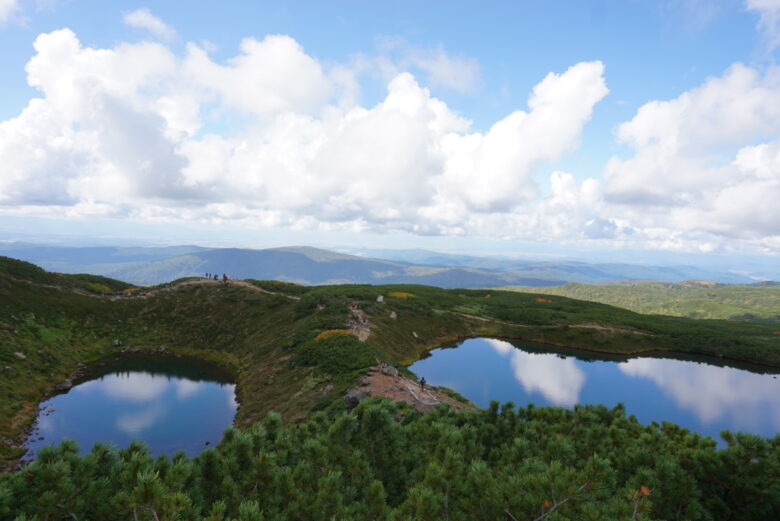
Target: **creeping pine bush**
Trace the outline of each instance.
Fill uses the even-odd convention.
[[[745,435],[725,435],[728,447],[718,451],[712,438],[697,436],[671,424],[643,426],[620,407],[585,406],[574,409],[528,407],[517,410],[509,404],[459,414],[443,407],[424,415],[385,400],[367,399],[350,412],[316,413],[303,423],[284,426],[280,415],[271,412],[264,422],[227,430],[220,444],[191,459],[182,454],[155,458],[137,441],[120,452],[100,444],[82,457],[73,441],[40,450],[36,461],[15,474],[0,475],[0,521],[87,519],[91,520],[272,521],[338,521],[543,520],[553,521],[628,520],[754,521],[780,519],[780,436],[773,440]]]
[[[368,344],[360,341],[355,335],[340,332],[315,339],[309,340],[297,348],[294,360],[297,364],[314,366],[331,375],[338,375],[369,367],[375,363],[375,354],[373,348]]]

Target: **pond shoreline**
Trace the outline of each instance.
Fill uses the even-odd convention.
[[[593,348],[575,347],[568,345],[528,340],[527,337],[503,334],[491,334],[475,333],[469,335],[449,336],[431,347],[426,346],[415,361],[403,365],[407,368],[418,361],[429,357],[434,350],[455,348],[466,340],[481,338],[492,338],[498,340],[521,343],[551,350],[558,350],[570,355],[599,355],[606,359],[625,360],[636,358],[664,358],[696,361],[713,365],[731,367],[766,374],[780,375],[780,366],[753,362],[737,358],[722,356],[717,356],[674,350],[655,349],[629,352],[618,352]]]
[[[493,401],[504,403],[511,401],[521,407],[534,403],[541,407],[571,407],[602,404],[610,408],[621,403],[644,424],[670,422],[696,433],[718,440],[720,431],[743,432],[770,438],[780,432],[777,421],[780,413],[780,376],[766,368],[727,363],[719,359],[706,359],[663,352],[655,356],[617,355],[572,350],[496,337],[472,337],[459,343],[450,342],[429,351],[406,370],[427,380],[428,385],[449,387],[483,409]]]
[[[125,360],[171,360],[184,361],[208,367],[210,370],[219,372],[222,379],[233,382],[236,387],[235,399],[237,406],[232,425],[234,425],[241,405],[238,392],[239,380],[237,373],[229,362],[225,361],[221,362],[178,349],[165,346],[147,347],[127,346],[117,352],[113,352],[87,363],[78,362],[73,372],[63,381],[55,385],[34,404],[28,403],[20,416],[27,417],[17,436],[12,439],[14,445],[24,451],[20,457],[6,462],[4,467],[0,467],[0,473],[6,473],[18,471],[28,460],[30,449],[26,445],[36,427],[41,404],[57,396],[66,394],[73,388],[81,384],[111,373],[104,370],[110,365]]]

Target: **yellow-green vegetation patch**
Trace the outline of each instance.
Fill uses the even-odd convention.
[[[404,300],[416,297],[417,296],[411,293],[399,291],[392,291],[388,293],[388,297],[401,300]]]
[[[84,284],[87,289],[94,292],[99,293],[107,293],[112,291],[107,285],[93,282],[85,282]]]
[[[354,335],[352,332],[344,329],[330,329],[332,330],[327,330],[320,333],[315,337],[315,341],[321,341],[331,336],[336,335]]]

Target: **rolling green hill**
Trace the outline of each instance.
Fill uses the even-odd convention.
[[[25,262],[4,258],[0,262],[0,450],[0,460],[11,463],[22,454],[18,446],[42,399],[103,361],[136,349],[209,359],[225,367],[236,377],[239,406],[235,424],[249,428],[229,436],[217,452],[207,450],[199,460],[178,459],[180,466],[194,465],[191,472],[249,472],[240,461],[259,461],[260,454],[292,455],[282,444],[265,450],[259,441],[229,449],[233,435],[244,441],[258,432],[280,432],[277,417],[255,425],[276,410],[288,424],[305,422],[284,436],[301,436],[299,463],[321,452],[316,443],[345,447],[381,445],[389,441],[385,430],[371,431],[391,418],[408,417],[409,433],[398,432],[398,450],[418,453],[421,429],[440,418],[442,443],[463,448],[452,428],[464,428],[463,436],[521,436],[493,459],[481,449],[448,457],[454,462],[484,459],[492,465],[508,457],[532,457],[523,447],[534,439],[529,430],[516,430],[519,419],[538,418],[529,428],[551,435],[551,443],[539,451],[541,466],[530,460],[521,483],[499,473],[497,486],[523,488],[533,480],[548,479],[557,493],[573,494],[592,507],[571,507],[570,515],[632,511],[641,485],[657,491],[658,502],[647,499],[645,510],[664,517],[670,495],[684,482],[693,488],[676,500],[684,510],[702,508],[695,498],[718,491],[726,481],[708,484],[709,472],[665,478],[663,472],[679,472],[657,460],[638,475],[637,464],[624,458],[638,447],[607,438],[598,415],[607,414],[619,427],[610,435],[662,447],[669,462],[689,457],[707,466],[718,460],[724,481],[750,471],[727,463],[743,456],[752,464],[750,491],[742,495],[766,507],[765,475],[772,472],[772,442],[751,437],[735,441],[733,452],[715,452],[714,442],[673,426],[642,427],[619,411],[584,408],[579,412],[501,413],[505,427],[489,427],[496,412],[483,411],[472,418],[443,412],[427,421],[406,410],[359,408],[355,415],[344,415],[342,397],[376,361],[409,364],[430,349],[475,336],[499,337],[629,356],[661,351],[693,353],[780,367],[780,348],[774,328],[766,324],[649,316],[610,306],[565,298],[494,290],[451,290],[415,285],[347,285],[307,287],[270,281],[235,281],[225,284],[189,278],[152,288],[133,289],[117,281],[99,279],[112,293],[89,291],[93,278],[51,274]],[[102,502],[87,500],[88,476],[100,477],[111,517],[141,512],[141,519],[152,518],[148,505],[184,519],[202,519],[221,500],[234,519],[262,519],[248,515],[257,505],[241,505],[243,496],[220,476],[207,493],[192,481],[167,481],[171,467],[154,467],[139,447],[119,455],[104,452],[81,460],[66,445],[15,477],[0,480],[0,520],[21,508],[35,514],[50,508],[68,518],[58,505],[68,504],[83,514]],[[384,509],[378,519],[440,519],[441,509],[426,509],[415,499],[418,494],[440,494],[440,479],[431,474],[430,491],[416,490],[409,480],[393,482],[387,473],[399,459],[366,460],[358,458],[322,464],[343,476],[365,476],[378,495],[367,503],[335,475],[301,467],[303,475],[319,476],[314,484],[305,484],[275,465],[251,470],[267,476],[261,488],[287,494],[281,480],[298,490],[334,490],[327,498],[342,497],[346,510],[317,503],[307,492],[300,497],[299,518],[322,519],[317,510],[363,520],[358,505],[370,504]],[[346,327],[352,301],[367,314],[372,330],[365,343],[353,335],[321,333]],[[604,487],[604,494],[582,495],[581,481],[598,468],[608,469],[593,487]],[[157,500],[138,491],[147,503],[123,503],[135,486],[157,490]],[[564,432],[572,433],[572,422],[583,422],[582,445],[574,452]],[[603,458],[582,467],[578,454],[592,454],[595,440],[605,445]],[[413,457],[404,475],[429,476],[426,460]],[[740,509],[740,502],[708,505],[706,509]],[[461,514],[477,504],[462,494]],[[40,495],[30,483],[44,483],[51,494]],[[268,504],[291,509],[289,501],[268,499]],[[617,467],[627,469],[616,482],[611,474]],[[524,502],[513,507],[528,515],[530,507]],[[250,480],[238,486],[258,489],[258,482]],[[228,519],[229,515],[213,512],[211,519]],[[615,503],[606,499],[617,494],[627,495]],[[83,467],[101,461],[102,470]],[[272,519],[289,519],[281,510]],[[666,492],[660,492],[664,484],[675,484]],[[357,467],[374,469],[360,475]],[[505,503],[496,498],[491,509]],[[485,448],[496,445],[485,438]]]
[[[689,281],[681,283],[671,283],[644,281],[631,281],[611,284],[591,284],[569,283],[561,286],[540,288],[520,287],[507,287],[502,289],[523,292],[531,291],[603,303],[624,308],[641,313],[697,318],[743,320],[752,321],[762,320],[780,322],[780,284],[760,283],[747,285],[727,284],[719,284],[701,281]]]

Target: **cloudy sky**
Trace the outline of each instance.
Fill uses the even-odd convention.
[[[21,230],[30,237],[48,232],[155,238],[165,241],[226,238],[243,247],[305,242],[395,247],[422,246],[474,251],[489,241],[503,244],[502,250],[558,248],[780,255],[780,68],[776,65],[780,44],[780,0],[625,0],[493,2],[139,2],[87,0],[0,0],[0,240]]]

